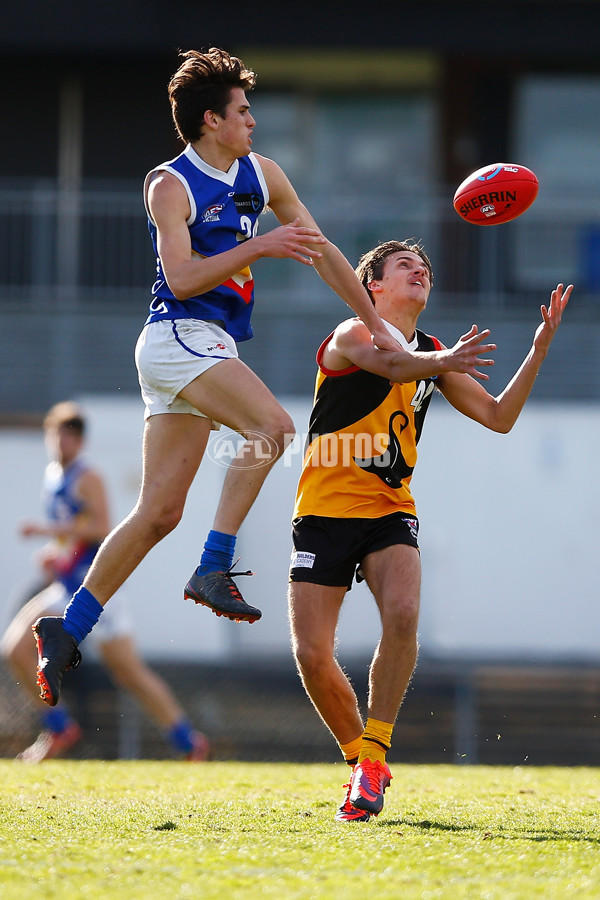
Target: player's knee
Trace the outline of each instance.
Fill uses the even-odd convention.
[[[183,505],[175,504],[169,504],[154,512],[153,516],[149,519],[149,527],[152,542],[157,543],[160,541],[175,529],[181,520],[183,512]]]
[[[159,535],[159,539],[163,538],[173,531],[177,526],[181,520],[182,515],[182,511],[178,509],[170,509],[163,512],[161,516],[155,521],[154,525],[155,529]]]
[[[297,667],[302,676],[312,680],[320,678],[328,669],[332,661],[332,654],[325,648],[318,644],[306,641],[302,641],[294,643],[294,656]]]
[[[273,415],[263,423],[261,430],[268,439],[270,444],[276,447],[278,456],[282,454],[295,437],[295,427],[293,421],[289,415],[282,409],[278,413]]]
[[[398,640],[409,640],[416,638],[418,623],[418,605],[404,602],[399,604],[383,616],[383,627],[387,634],[392,635]]]

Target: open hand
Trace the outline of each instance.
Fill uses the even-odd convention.
[[[551,294],[549,308],[544,305],[540,307],[543,321],[537,328],[534,338],[534,346],[537,351],[547,352],[555,333],[561,322],[563,312],[568,302],[573,289],[573,285],[569,285],[565,290],[562,283],[559,283],[556,288]]]
[[[462,335],[457,343],[447,351],[450,371],[466,373],[481,380],[488,380],[489,376],[476,368],[494,366],[494,360],[489,358],[482,358],[481,354],[490,353],[496,349],[496,345],[492,343],[483,343],[490,335],[489,328],[479,332],[478,327],[474,324],[468,333]]]
[[[292,258],[306,265],[313,265],[313,259],[320,259],[323,255],[313,246],[327,243],[327,238],[317,229],[299,225],[300,219],[296,218],[293,222],[276,228],[258,238],[262,245],[260,254],[265,257],[278,258]]]

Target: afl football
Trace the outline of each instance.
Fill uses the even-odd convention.
[[[536,198],[539,186],[537,177],[531,170],[521,165],[509,163],[496,163],[478,169],[466,178],[457,188],[453,202],[456,212],[467,222],[477,225],[495,225],[508,222],[518,217],[528,209]]]

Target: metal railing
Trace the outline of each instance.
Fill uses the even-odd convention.
[[[26,183],[0,183],[0,309],[4,338],[0,350],[0,412],[38,411],[68,392],[138,391],[131,350],[144,320],[155,266],[139,184],[83,184],[81,190],[63,189],[53,180]],[[367,248],[392,237],[422,239],[435,266],[435,286],[427,313],[427,328],[454,339],[475,318],[505,330],[508,338],[545,300],[556,281],[574,281],[577,291],[568,317],[573,329],[560,362],[560,396],[600,400],[600,389],[593,352],[578,354],[575,349],[580,341],[596,346],[600,321],[600,204],[588,197],[539,198],[523,218],[503,227],[479,228],[463,223],[452,208],[451,190],[440,187],[426,194],[408,190],[400,196],[352,195],[302,197],[324,231],[354,263]],[[276,389],[294,393],[311,391],[314,351],[324,333],[344,315],[344,307],[313,271],[288,260],[260,261],[253,267],[258,290],[254,318],[257,339],[242,347],[246,359]],[[265,215],[263,230],[277,224],[272,214]]]

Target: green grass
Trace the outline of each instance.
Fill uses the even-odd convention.
[[[49,762],[36,767],[0,760],[0,896],[5,900],[104,898],[116,899],[191,898],[237,900],[241,898],[341,898],[484,900],[591,898],[600,897],[600,769],[421,766],[395,766],[383,813],[369,823],[337,824],[332,817],[343,796],[344,765],[313,765],[214,763],[195,765],[176,762]]]

